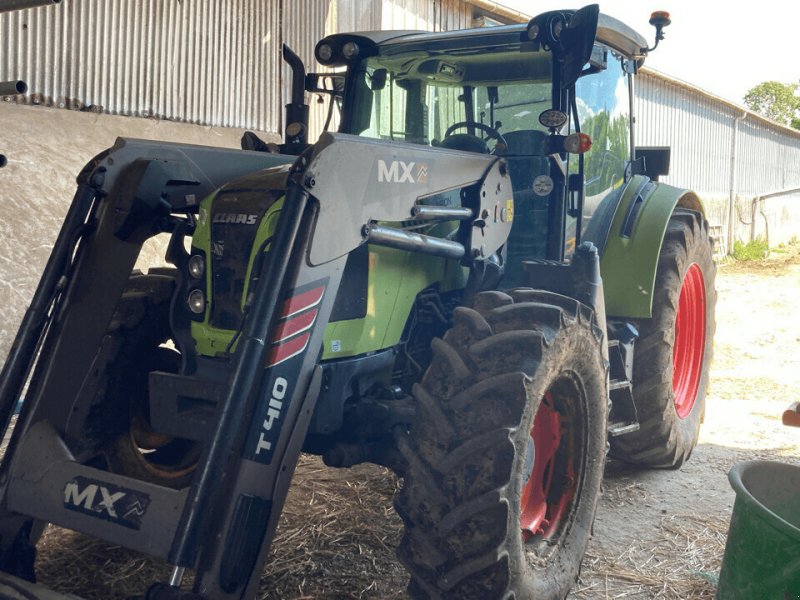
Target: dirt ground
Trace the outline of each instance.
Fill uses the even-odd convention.
[[[643,471],[615,462],[608,462],[603,495],[580,579],[570,599],[713,599],[734,497],[726,476],[731,466],[743,460],[764,459],[800,463],[800,430],[781,426],[780,415],[791,401],[800,399],[800,309],[796,300],[800,284],[800,247],[794,246],[762,262],[721,265],[718,276],[717,330],[711,387],[700,441],[690,461],[680,471]],[[264,599],[363,598],[405,598],[406,575],[393,557],[401,526],[390,501],[399,482],[386,470],[366,465],[339,471],[326,468],[315,457],[302,458],[258,596]],[[42,583],[89,598],[122,598],[141,589],[147,579],[168,577],[168,566],[54,527],[49,529],[39,547],[38,572]]]

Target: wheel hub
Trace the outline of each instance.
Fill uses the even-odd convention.
[[[562,439],[562,416],[555,408],[549,391],[543,399],[537,412],[531,430],[527,456],[533,455],[532,460],[526,458],[524,470],[524,485],[521,497],[520,525],[524,542],[536,536],[549,537],[558,527],[574,495],[575,485],[575,477],[571,459],[566,461],[566,470],[562,465],[559,473],[559,464],[563,465],[564,461],[558,460]]]
[[[673,350],[673,387],[675,408],[679,419],[685,419],[690,414],[694,406],[699,386],[705,347],[706,315],[706,303],[704,279],[702,269],[694,262],[687,270],[682,284],[675,322],[675,340]]]

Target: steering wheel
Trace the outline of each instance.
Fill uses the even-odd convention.
[[[446,129],[442,143],[442,146],[447,147],[446,140],[453,135],[454,131],[460,128],[466,128],[473,127],[487,134],[488,137],[496,141],[495,148],[497,150],[497,144],[501,144],[508,149],[508,144],[504,137],[497,129],[485,124],[478,122],[470,123],[466,121],[461,121],[453,124]],[[485,144],[483,140],[471,134],[459,134],[458,137],[469,136],[479,140]],[[486,152],[488,152],[488,146],[486,146]],[[472,148],[463,148],[467,150]]]

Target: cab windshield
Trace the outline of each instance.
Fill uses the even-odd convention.
[[[389,52],[363,60],[351,81],[350,118],[343,131],[371,138],[440,146],[447,137],[460,134],[463,144],[469,145],[464,134],[476,135],[486,146],[486,150],[493,148],[497,140],[496,132],[503,134],[519,131],[545,131],[538,121],[538,114],[551,106],[551,75],[550,52],[523,52],[518,45],[513,47],[469,49],[447,48],[446,53],[433,51]],[[473,142],[473,147],[456,148],[480,152],[480,147]]]

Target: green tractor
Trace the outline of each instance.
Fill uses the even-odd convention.
[[[174,566],[173,576],[143,591],[143,599],[234,599],[254,597],[300,451],[316,454],[336,468],[369,461],[393,468],[404,480],[394,504],[406,527],[397,554],[410,573],[409,594],[416,599],[564,598],[578,576],[599,497],[606,454],[641,465],[676,469],[691,456],[702,420],[714,329],[715,269],[704,209],[695,193],[657,182],[668,166],[668,149],[635,147],[632,80],[649,50],[643,37],[593,6],[538,15],[529,24],[441,33],[379,32],[330,35],[316,45],[317,60],[332,71],[311,75],[287,47],[283,52],[294,73],[284,144],[271,147],[248,132],[241,151],[124,139],[92,160],[79,175],[75,198],[0,378],[0,409],[6,430],[19,397],[25,398],[0,469],[0,565],[6,582],[36,597],[33,563],[37,533],[47,521],[164,559]],[[328,94],[339,128],[308,145],[306,92]],[[168,234],[167,266],[141,273],[133,269],[143,243],[157,234]],[[193,592],[179,589],[185,568],[195,571]],[[659,40],[669,17],[662,12],[652,18]]]

